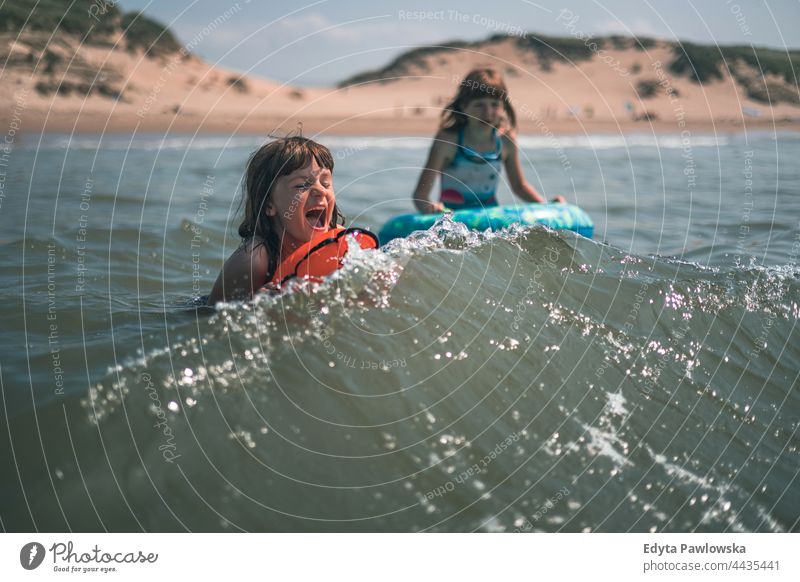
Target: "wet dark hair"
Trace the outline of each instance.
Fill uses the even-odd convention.
[[[244,217],[237,231],[244,245],[254,239],[256,244],[253,248],[263,244],[267,250],[269,263],[267,281],[271,278],[277,268],[280,257],[281,242],[275,222],[276,218],[272,216],[267,216],[265,210],[274,185],[279,177],[288,175],[307,166],[314,160],[321,167],[333,172],[334,164],[333,156],[328,148],[308,138],[297,136],[276,139],[264,145],[251,155],[247,164],[242,199],[244,210]],[[335,204],[330,226],[332,228],[344,223],[345,219]]]
[[[490,68],[473,69],[460,83],[459,90],[456,96],[445,108],[441,117],[440,129],[461,129],[467,124],[468,118],[463,110],[470,101],[477,99],[489,97],[502,101],[508,122],[513,130],[517,127],[516,115],[513,107],[502,75],[494,69]]]

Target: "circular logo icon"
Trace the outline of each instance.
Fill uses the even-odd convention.
[[[43,545],[37,542],[30,542],[23,546],[20,552],[20,562],[23,568],[27,570],[33,570],[40,566],[45,557],[45,549]]]

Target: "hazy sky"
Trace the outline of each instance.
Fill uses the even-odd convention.
[[[139,10],[170,25],[182,43],[191,44],[193,51],[214,64],[264,77],[304,85],[335,83],[355,73],[385,65],[406,49],[421,45],[432,45],[451,40],[479,40],[496,33],[524,31],[559,37],[581,32],[588,35],[633,34],[724,45],[750,44],[780,48],[800,48],[800,0],[602,0],[536,0],[384,1],[325,0],[292,2],[258,0],[120,0],[123,11]]]

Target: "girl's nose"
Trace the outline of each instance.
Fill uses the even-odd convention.
[[[312,196],[321,197],[325,196],[326,188],[322,184],[320,180],[316,180],[311,186],[309,194]]]

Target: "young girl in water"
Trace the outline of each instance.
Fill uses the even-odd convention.
[[[377,236],[364,230],[343,228],[344,218],[337,207],[333,184],[333,157],[325,146],[303,137],[289,137],[275,140],[263,146],[250,157],[247,167],[243,194],[244,218],[238,230],[242,243],[225,263],[207,300],[210,306],[220,301],[249,300],[256,292],[276,289],[291,278],[318,278],[331,273],[341,266],[341,260],[347,250],[346,234],[354,235],[362,248],[377,248]]]
[[[491,68],[472,70],[461,83],[457,95],[443,112],[439,133],[435,136],[426,165],[422,172],[413,197],[417,209],[422,213],[442,212],[446,209],[479,208],[498,205],[496,194],[502,166],[506,169],[510,186],[515,195],[527,202],[547,202],[526,180],[520,164],[516,139],[516,117],[502,76]],[[441,176],[441,193],[439,202],[429,201],[429,195],[437,175]],[[565,202],[560,195],[553,202]]]

